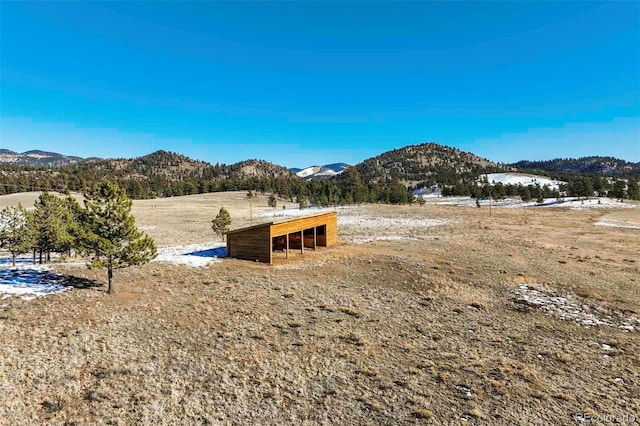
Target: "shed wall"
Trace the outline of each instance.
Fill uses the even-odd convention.
[[[268,225],[263,227],[251,229],[230,234],[227,235],[227,256],[235,258],[249,260],[255,260],[267,263],[271,263],[271,243],[270,230]]]

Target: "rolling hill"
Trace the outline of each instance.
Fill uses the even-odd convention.
[[[286,168],[261,160],[248,160],[229,165],[221,164],[213,165],[209,163],[192,159],[183,155],[161,150],[147,155],[131,159],[120,158],[114,159],[95,159],[91,161],[80,161],[55,168],[49,166],[8,163],[0,166],[0,183],[5,193],[47,189],[60,191],[69,190],[81,190],[87,185],[106,179],[111,179],[126,187],[129,195],[135,198],[147,198],[161,196],[184,195],[221,190],[237,189],[246,185],[250,180],[255,186],[259,180],[295,179],[294,175]]]
[[[507,167],[490,161],[473,154],[454,148],[430,142],[418,145],[412,145],[386,152],[355,165],[365,182],[373,182],[392,178],[411,185],[422,183],[426,185],[441,184],[452,185],[457,183],[461,180],[474,181],[480,174],[507,171]]]
[[[590,174],[606,176],[633,176],[640,177],[640,162],[634,163],[611,157],[591,156],[574,159],[570,158],[560,158],[544,161],[522,161],[512,164],[513,167],[522,170],[540,171],[557,173],[574,174]]]

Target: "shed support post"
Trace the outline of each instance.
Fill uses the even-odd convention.
[[[313,229],[313,249],[315,252],[316,248],[316,244],[317,232],[316,234],[317,227],[314,226]]]
[[[286,257],[288,260],[289,254],[289,235],[287,232],[286,237]]]
[[[301,253],[303,256],[304,252],[304,230],[301,230],[300,232],[301,236],[301,240],[300,238],[301,244]]]

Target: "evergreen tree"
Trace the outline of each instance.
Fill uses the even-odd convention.
[[[271,194],[268,199],[268,206],[274,208],[277,206],[277,200],[275,196],[276,195]]]
[[[532,197],[531,196],[531,192],[528,186],[526,187],[522,187],[521,192],[520,190],[520,195],[523,202],[527,202],[531,201]]]
[[[34,230],[36,235],[36,242],[35,246],[39,251],[41,264],[44,256],[46,261],[50,261],[50,253],[64,251],[68,249],[73,243],[74,238],[70,232],[73,226],[74,220],[72,212],[68,208],[64,200],[49,192],[43,192],[39,197],[35,204],[35,209],[33,219]]]
[[[228,211],[223,207],[221,207],[218,214],[212,221],[212,228],[215,234],[219,236],[224,240],[225,234],[230,230],[230,226],[232,221],[231,217]]]
[[[615,198],[621,200],[623,200],[626,196],[626,183],[622,180],[617,180],[614,184],[612,189],[608,192],[609,197]]]
[[[299,196],[297,201],[298,201],[300,211],[301,210],[307,208],[309,204],[308,203],[307,198],[304,196]]]
[[[135,218],[131,214],[132,201],[127,195],[125,190],[114,183],[106,181],[92,187],[85,192],[84,209],[82,213],[82,226],[80,230],[79,241],[83,252],[91,256],[91,261],[87,264],[91,268],[107,267],[108,283],[108,293],[112,294],[115,290],[112,281],[114,269],[147,263],[157,255],[156,247],[153,239],[138,230],[135,225]]]
[[[631,199],[636,200],[640,200],[640,189],[638,185],[638,182],[634,179],[629,179],[627,191],[628,198]]]
[[[3,209],[0,213],[0,247],[10,252],[12,257],[12,265],[15,266],[16,258],[19,255],[28,252],[34,244],[34,235],[29,225],[29,212],[20,204],[16,207],[10,206]]]

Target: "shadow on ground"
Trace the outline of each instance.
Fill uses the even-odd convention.
[[[102,285],[94,280],[85,279],[72,276],[56,274],[51,272],[34,269],[0,269],[0,293],[22,295],[44,295],[59,292],[69,288],[84,289],[99,287]]]
[[[226,247],[218,247],[211,249],[198,251],[184,254],[186,256],[209,257],[214,257],[221,258],[226,257]]]

